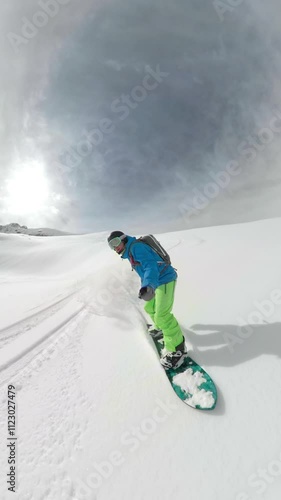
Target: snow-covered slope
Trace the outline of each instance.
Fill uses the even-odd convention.
[[[281,218],[251,223],[190,230],[159,235],[159,239],[169,251],[179,274],[174,311],[182,327],[192,354],[207,370],[216,382],[219,393],[217,409],[210,413],[202,413],[185,406],[173,393],[145,331],[142,306],[137,297],[140,281],[127,262],[123,262],[107,248],[105,232],[92,235],[40,238],[24,235],[0,234],[0,402],[0,438],[1,500],[12,498],[5,481],[10,470],[8,441],[7,388],[10,383],[16,387],[16,467],[17,487],[13,498],[21,500],[183,500],[249,500],[255,499],[278,500],[281,487],[281,401],[280,390],[281,368]]]
[[[61,236],[69,234],[71,234],[54,229],[46,228],[29,228],[26,226],[21,226],[20,224],[16,223],[9,223],[11,224],[4,225],[0,225],[0,233],[17,234],[26,234],[34,236]]]

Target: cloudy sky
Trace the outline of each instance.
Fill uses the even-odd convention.
[[[225,223],[280,215],[281,94],[280,87],[281,65],[280,2],[276,0],[213,1],[208,0],[66,0],[2,0],[0,7],[1,30],[0,133],[0,224],[18,222],[32,227],[45,226],[76,232],[139,228],[144,231]]]

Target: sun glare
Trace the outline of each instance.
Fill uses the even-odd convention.
[[[7,208],[9,212],[17,214],[25,214],[37,212],[43,209],[48,197],[49,193],[47,180],[45,176],[43,167],[38,164],[34,164],[29,166],[24,166],[20,169],[10,178],[6,181],[7,199],[6,197]]]

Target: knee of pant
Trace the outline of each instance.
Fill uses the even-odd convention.
[[[157,324],[159,328],[163,327],[167,323],[167,319],[168,319],[167,315],[158,315],[156,314],[154,318],[155,324]]]

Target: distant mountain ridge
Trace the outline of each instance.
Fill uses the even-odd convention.
[[[20,224],[16,223],[9,223],[11,224],[4,225],[0,225],[0,233],[23,234],[25,234],[33,236],[60,236],[69,235],[73,233],[71,233],[63,232],[55,229],[45,228],[29,228],[25,225],[21,226]]]

